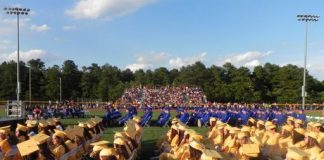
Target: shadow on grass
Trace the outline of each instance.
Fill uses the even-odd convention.
[[[150,140],[142,141],[142,149],[140,154],[139,157],[140,160],[149,160],[150,158],[155,156],[154,154],[154,150],[158,149],[156,147],[156,140],[152,139]]]

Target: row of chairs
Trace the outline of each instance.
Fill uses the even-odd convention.
[[[324,122],[324,115],[323,117],[315,116],[306,116],[307,120],[310,121],[317,121]]]
[[[83,146],[81,145],[77,147],[67,153],[62,156],[59,160],[68,160],[68,158],[72,156],[77,154],[79,151],[83,149]],[[85,144],[85,146],[87,146],[94,142],[98,141],[102,135],[104,133],[99,133],[101,134],[96,135],[90,140],[88,140]]]

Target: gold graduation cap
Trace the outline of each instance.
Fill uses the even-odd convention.
[[[70,125],[66,127],[65,130],[72,130],[74,128]]]
[[[294,117],[290,116],[288,116],[287,121],[294,121]]]
[[[313,127],[321,127],[322,125],[323,124],[316,122],[318,123],[313,124]]]
[[[38,134],[30,137],[30,139],[34,140],[38,145],[41,144],[45,143],[50,137],[48,135],[41,133]]]
[[[174,125],[171,126],[172,129],[177,130],[178,130],[178,126],[174,124]]]
[[[18,130],[25,132],[27,131],[27,127],[23,125],[19,124],[17,124],[16,132]]]
[[[127,137],[126,133],[124,132],[120,132],[114,131],[115,135],[114,133],[114,137]]]
[[[117,153],[115,149],[113,148],[105,148],[101,150],[99,154],[99,156],[108,156],[113,155],[117,156]]]
[[[241,129],[242,132],[250,132],[250,129],[252,129],[248,126],[243,126]]]
[[[239,132],[238,135],[238,139],[241,139],[248,136],[249,135],[245,132]]]
[[[184,131],[186,130],[186,126],[184,125],[180,125],[182,124],[178,123],[178,129]]]
[[[136,135],[136,132],[135,127],[126,126],[124,129],[125,132],[127,136],[128,136],[134,139]]]
[[[27,124],[31,123],[31,120],[27,120],[26,119],[25,124]]]
[[[283,127],[282,125],[282,130],[287,130],[285,131],[291,132],[293,129],[293,127],[288,125],[284,125]]]
[[[306,131],[305,136],[313,138],[314,138],[316,141],[318,137],[317,133],[310,131],[311,132],[307,132]]]
[[[274,125],[269,125],[267,128],[268,130],[275,129],[277,127]]]
[[[87,123],[86,123],[88,128],[92,128],[95,127],[96,124],[91,121],[87,121]]]
[[[134,116],[133,119],[135,121],[138,123],[142,120],[141,119],[139,116]]]
[[[45,120],[41,120],[40,122],[39,120],[39,126],[42,127],[46,127],[48,125],[46,121]]]
[[[123,145],[125,145],[125,141],[126,143],[127,141],[128,140],[122,137],[117,137],[116,139],[115,137],[114,144]]]
[[[30,128],[32,128],[36,126],[36,124],[28,123],[26,126]]]
[[[53,126],[55,126],[55,123],[53,119],[48,119],[47,121],[48,125]]]
[[[295,128],[294,131],[302,135],[305,135],[305,131],[306,133],[305,129],[301,128]]]
[[[82,128],[87,128],[87,124],[82,122],[79,122],[78,126]]]
[[[178,123],[178,119],[177,118],[173,118],[171,122],[172,126],[173,124],[177,124]]]
[[[94,145],[96,146],[93,146],[92,151],[95,152],[100,151],[105,148],[107,148],[107,145],[100,145],[102,146],[98,145]]]
[[[10,130],[11,126],[9,125],[7,126],[1,127],[0,129],[0,133],[7,134],[11,131]]]
[[[95,124],[98,124],[97,120],[93,118],[92,118],[88,121],[90,121]]]
[[[248,121],[254,123],[256,123],[256,120],[253,118],[249,118]]]
[[[66,146],[71,150],[77,147],[77,144],[72,142],[71,140],[66,140],[68,141],[65,141]]]
[[[286,155],[286,158],[288,158],[296,160],[306,160],[309,155],[308,154],[308,153],[301,149],[296,147],[290,147],[292,148],[288,148],[288,151]]]
[[[214,117],[211,117],[209,120],[209,122],[214,122],[218,120]]]
[[[83,128],[82,128],[78,126],[74,126],[74,128],[73,128],[76,136],[83,137]]]
[[[265,124],[266,128],[267,127],[271,125],[272,125],[274,124],[270,121],[266,121]]]
[[[189,145],[195,149],[202,151],[205,149],[204,145],[202,143],[195,141],[197,140],[194,140],[190,141]]]
[[[66,130],[64,131],[66,136],[70,139],[73,140],[75,138],[76,134],[74,133],[76,133],[74,129],[69,129],[71,130]]]
[[[301,119],[296,119],[294,122],[298,124],[303,124],[303,123]]]
[[[111,142],[104,140],[103,140],[89,144],[93,146],[98,145],[98,146],[105,145],[109,144]]]
[[[55,134],[54,132],[53,137],[56,136],[61,138],[65,138],[66,134],[66,133],[60,130],[55,129]]]
[[[264,125],[265,125],[265,122],[261,120],[259,120],[258,119],[257,124]]]
[[[216,150],[204,149],[202,152],[201,158],[199,158],[203,160],[207,160],[222,159],[223,158]]]
[[[240,129],[236,127],[232,127],[230,131],[228,132],[231,134],[236,134],[240,132]]]
[[[242,152],[245,154],[256,154],[260,153],[260,148],[258,144],[243,144],[242,148]]]
[[[17,147],[19,151],[21,156],[23,157],[32,153],[39,150],[39,148],[37,144],[34,140],[30,139],[32,140],[28,140],[17,144]]]

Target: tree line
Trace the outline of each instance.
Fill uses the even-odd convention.
[[[33,59],[25,63],[20,61],[21,93],[21,100],[29,100],[29,69],[27,66],[31,67],[31,75],[32,100],[52,100],[54,101],[59,100],[60,90],[60,84],[59,80],[61,77],[62,83],[62,99],[68,100],[72,99],[83,98],[94,99],[104,101],[115,101],[120,97],[126,88],[143,85],[158,86],[178,86],[182,85],[195,86],[201,86],[205,93],[209,101],[222,102],[261,102],[271,103],[275,102],[282,103],[301,103],[301,88],[303,80],[303,69],[294,65],[290,65],[280,66],[268,63],[255,67],[252,71],[245,67],[236,67],[230,63],[227,63],[222,66],[217,66],[213,65],[209,67],[200,62],[177,69],[169,69],[162,67],[152,70],[145,71],[141,69],[133,72],[129,69],[122,70],[118,67],[107,64],[100,66],[94,63],[89,66],[84,66],[80,69],[72,60],[67,60],[60,66],[56,65],[46,68],[44,62],[39,59]],[[16,62],[10,61],[4,62],[0,65],[0,100],[16,100]],[[324,101],[324,81],[320,81],[307,73],[307,103],[319,103]]]

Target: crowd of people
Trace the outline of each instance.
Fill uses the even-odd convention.
[[[132,104],[143,104],[153,106],[183,106],[194,105],[199,106],[203,104],[207,103],[206,97],[204,94],[203,90],[199,87],[190,87],[186,86],[176,87],[171,86],[155,87],[143,86],[145,87],[138,87],[127,89],[121,97],[120,99],[120,103],[123,104],[129,103]]]
[[[94,103],[89,103],[85,104],[77,103],[73,101],[65,101],[61,103],[54,103],[32,105],[26,104],[25,108],[25,112],[26,116],[30,119],[33,118],[38,119],[45,118],[45,119],[54,117],[69,118],[75,118],[85,117],[86,111],[88,109],[92,109],[102,107],[98,104]]]
[[[141,138],[143,133],[142,128],[139,124],[140,118],[135,116],[133,119],[128,120],[122,132],[115,132],[113,146],[109,147],[110,142],[99,139],[105,129],[102,124],[102,119],[98,117],[92,118],[84,122],[79,122],[78,125],[66,126],[63,125],[58,118],[43,120],[28,120],[23,124],[18,124],[15,126],[6,126],[0,128],[0,150],[2,154],[0,158],[4,160],[74,160],[78,160],[82,159],[87,160],[112,160],[135,159],[140,148]]]
[[[324,159],[324,138],[323,125],[319,123],[310,122],[305,126],[303,121],[289,116],[284,125],[277,125],[271,121],[258,120],[253,118],[249,118],[247,124],[239,127],[234,127],[215,117],[211,117],[209,120],[209,131],[205,134],[200,134],[193,130],[185,124],[175,117],[172,121],[172,124],[168,132],[157,141],[158,150],[156,151],[159,155],[150,159],[171,160],[213,160],[217,159],[242,160],[256,159],[287,160],[320,160]]]

